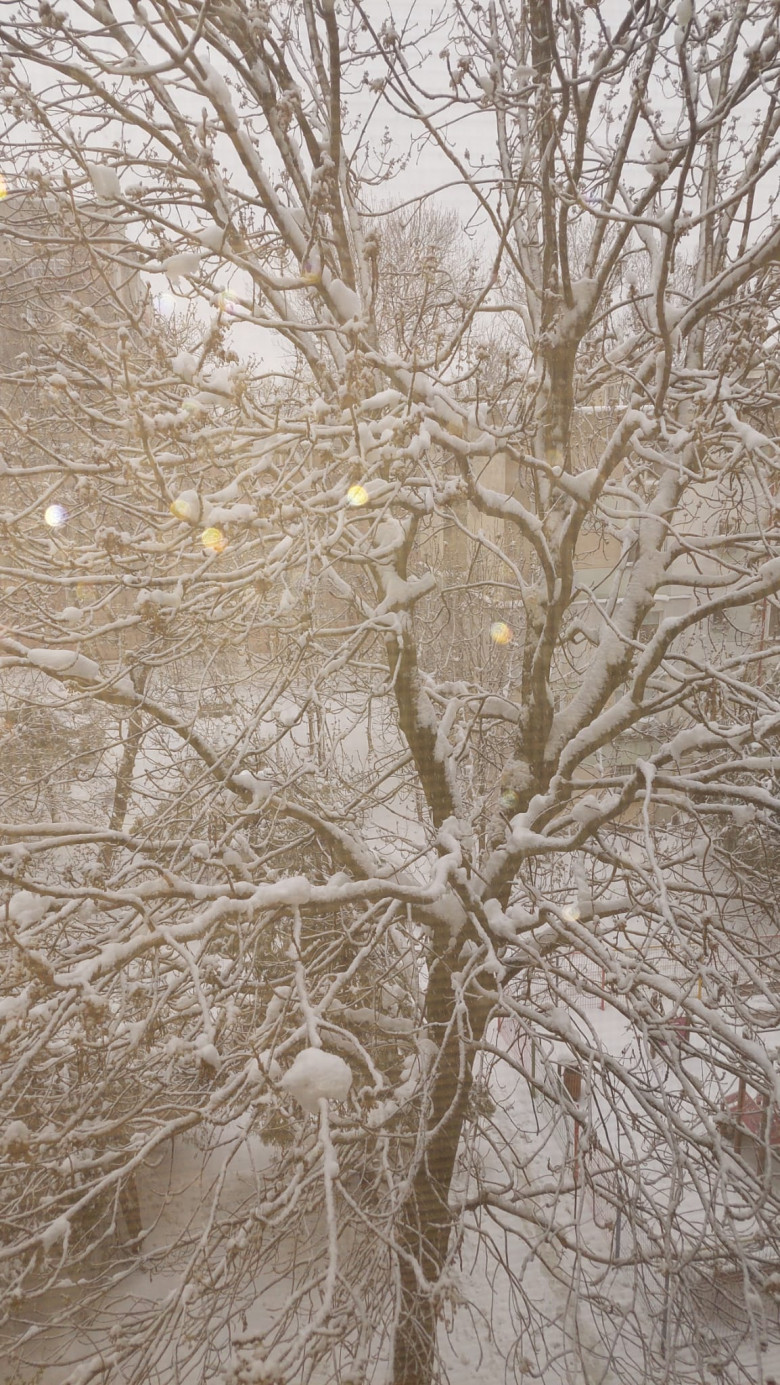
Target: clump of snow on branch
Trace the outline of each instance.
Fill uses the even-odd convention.
[[[314,1047],[308,1047],[297,1054],[293,1064],[278,1084],[291,1095],[308,1114],[316,1113],[320,1099],[345,1101],[352,1086],[352,1072],[346,1061],[337,1055]]]

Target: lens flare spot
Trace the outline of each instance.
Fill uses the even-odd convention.
[[[171,317],[175,309],[175,299],[173,295],[167,292],[162,292],[154,295],[153,300],[153,304],[156,311],[161,315],[165,317]]]
[[[563,909],[562,916],[565,921],[570,923],[574,923],[578,921],[580,917],[580,912],[578,907],[574,904],[570,904]]]
[[[190,496],[185,494],[175,498],[169,508],[172,516],[184,522],[195,523],[200,516],[201,509],[199,499],[195,496]]]
[[[63,506],[59,504],[52,504],[47,507],[44,513],[44,522],[51,528],[57,528],[63,526],[66,522],[68,517],[67,512]]]
[[[215,527],[209,527],[202,532],[201,539],[203,547],[216,553],[222,553],[227,546],[227,540],[220,529]]]
[[[0,200],[4,199],[8,193],[8,188],[7,183],[5,179],[1,173],[0,175]]]
[[[367,490],[362,485],[358,484],[350,487],[347,493],[347,500],[350,506],[357,507],[363,506],[367,503],[369,498]]]
[[[238,295],[229,288],[220,292],[215,299],[215,304],[220,312],[230,315],[236,315],[239,309],[239,304]]]
[[[321,281],[322,269],[322,265],[321,258],[318,251],[314,250],[303,261],[301,267],[301,276],[304,281],[310,284],[316,284]]]
[[[490,629],[490,638],[496,644],[502,646],[508,645],[513,639],[513,632],[509,625],[502,621],[496,621],[491,624]]]

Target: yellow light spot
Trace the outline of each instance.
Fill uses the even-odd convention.
[[[229,315],[235,315],[238,310],[238,295],[229,288],[220,292],[215,300],[218,310]]]
[[[5,179],[1,173],[0,176],[0,200],[6,197],[8,192],[8,187]]]
[[[513,631],[504,621],[496,621],[491,624],[490,629],[490,635],[491,639],[495,644],[503,646],[509,644],[513,639]]]
[[[349,504],[354,507],[364,506],[368,501],[368,491],[360,484],[351,486],[347,493],[347,499]]]
[[[59,504],[52,504],[47,507],[44,513],[44,521],[49,527],[54,528],[60,527],[65,524],[68,516],[64,507]]]
[[[222,553],[227,546],[227,540],[219,528],[213,527],[209,527],[202,532],[201,539],[204,548],[217,553]]]
[[[562,912],[562,916],[565,921],[572,923],[577,922],[580,917],[580,912],[578,907],[572,904],[565,907]]]
[[[196,506],[186,498],[178,497],[170,505],[170,512],[173,517],[186,522],[193,522],[199,517],[199,506]]]

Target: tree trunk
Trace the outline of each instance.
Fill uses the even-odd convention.
[[[452,1222],[449,1206],[449,1191],[462,1125],[462,1113],[432,1139],[414,1181],[412,1194],[405,1208],[399,1236],[400,1262],[400,1298],[395,1334],[392,1385],[433,1385],[436,1356],[437,1302],[433,1292],[446,1261]]]
[[[130,715],[121,761],[116,776],[113,801],[109,824],[109,830],[121,833],[131,795],[133,775],[143,733],[143,716],[140,709],[136,709]],[[150,670],[146,665],[133,670],[131,676],[136,692],[143,694],[147,683]],[[108,843],[102,848],[99,859],[102,868],[108,871],[113,853],[113,845]]]
[[[119,1196],[120,1208],[126,1225],[126,1242],[129,1247],[134,1249],[139,1248],[142,1237],[142,1222],[138,1189],[136,1175],[133,1171],[121,1187]]]
[[[435,1288],[446,1263],[452,1227],[452,1215],[449,1205],[450,1187],[473,1079],[471,1065],[455,1017],[450,962],[440,957],[432,966],[426,1004],[427,1033],[439,1046],[438,1065],[425,1126],[430,1133],[403,1213],[398,1235],[400,1270],[400,1297],[394,1339],[392,1385],[434,1385],[436,1364],[436,1337],[438,1310]]]

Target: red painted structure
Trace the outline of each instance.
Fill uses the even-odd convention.
[[[748,1091],[745,1080],[741,1078],[737,1090],[726,1097],[725,1105],[728,1113],[733,1117],[736,1126],[734,1143],[737,1153],[741,1148],[743,1135],[747,1135],[758,1147],[764,1147],[768,1143],[770,1149],[780,1151],[780,1113],[776,1109],[770,1118],[767,1096]]]

